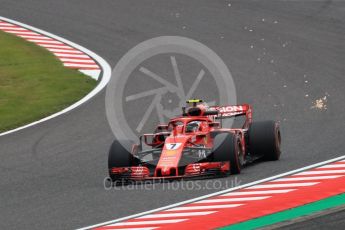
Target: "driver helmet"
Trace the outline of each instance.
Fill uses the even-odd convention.
[[[200,121],[191,121],[193,122],[189,122],[186,127],[186,131],[187,133],[194,132],[198,131],[201,123]]]

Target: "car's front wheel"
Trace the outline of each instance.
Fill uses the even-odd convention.
[[[110,172],[111,169],[115,167],[126,167],[135,166],[135,160],[131,152],[130,153],[132,146],[129,142],[115,140],[112,144],[109,151],[108,159],[108,163],[109,175],[112,180],[116,180],[116,178]]]
[[[218,162],[222,162],[226,161],[230,162],[230,170],[231,174],[239,174],[243,165],[243,154],[241,146],[240,138],[236,135],[232,133],[228,133],[223,132],[225,133],[220,133],[215,136],[214,140],[214,144],[213,151],[214,161]]]

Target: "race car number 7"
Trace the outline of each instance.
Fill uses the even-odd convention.
[[[178,149],[181,145],[181,143],[167,143],[166,145],[166,149],[170,150],[174,150]]]

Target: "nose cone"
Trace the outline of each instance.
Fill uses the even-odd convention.
[[[177,171],[175,167],[164,167],[162,168],[156,168],[155,176],[156,175],[157,177],[176,176],[177,176]]]
[[[190,136],[180,135],[181,136],[174,137],[170,137],[166,138],[164,146],[162,150],[161,156],[156,168],[155,175],[159,177],[162,176],[178,176],[178,167],[182,154],[185,144],[190,138]]]
[[[164,167],[161,172],[162,172],[162,175],[165,176],[169,176],[170,174],[170,168],[166,167]]]

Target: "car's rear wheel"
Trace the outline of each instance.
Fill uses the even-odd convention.
[[[281,153],[281,135],[279,125],[276,121],[263,121],[261,122],[254,122],[250,125],[248,138],[249,142],[249,148],[250,154],[254,155],[261,156],[266,160],[279,160]]]
[[[222,162],[229,161],[230,163],[230,170],[231,174],[239,174],[243,165],[243,154],[240,141],[240,138],[236,135],[232,133],[220,133],[215,136],[214,141],[213,154],[215,163],[216,162]]]

